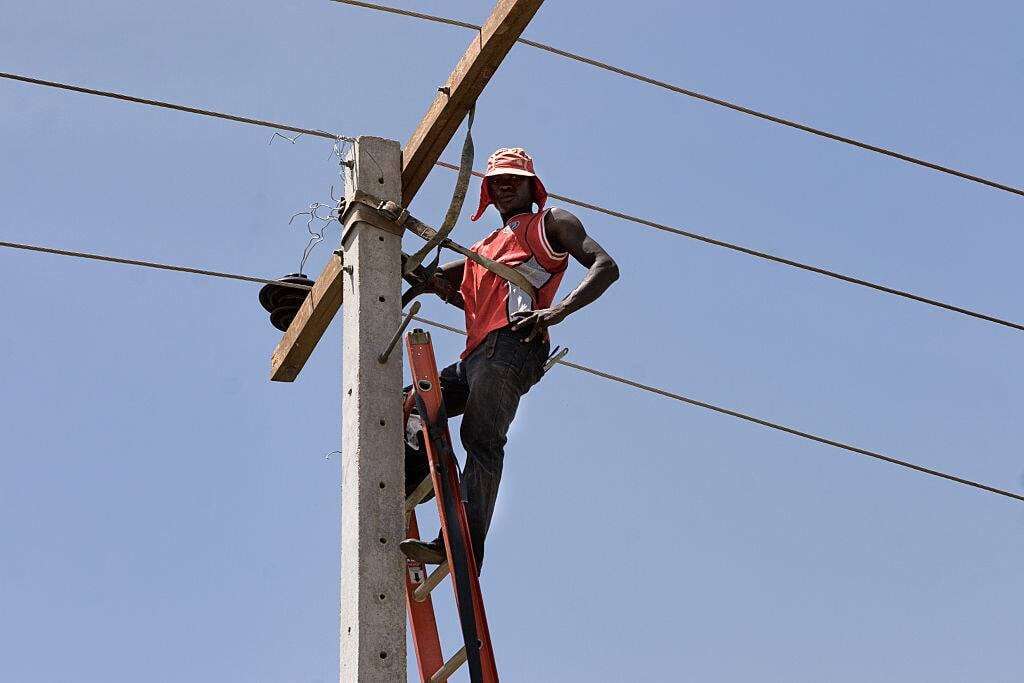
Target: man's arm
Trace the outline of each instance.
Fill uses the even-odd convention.
[[[466,260],[464,258],[459,260],[443,264],[436,271],[428,289],[443,300],[459,308],[464,308],[464,303],[459,290],[461,285]]]
[[[420,265],[411,273],[402,276],[412,286],[403,293],[402,300],[403,308],[410,303],[417,297],[425,293],[433,293],[446,302],[464,310],[464,303],[459,290],[464,270],[465,259],[444,264],[437,268],[432,276],[427,278],[427,267]],[[405,263],[405,257],[403,253],[403,270]]]
[[[619,269],[613,258],[592,238],[586,232],[580,221],[572,213],[554,207],[545,219],[546,234],[554,249],[567,252],[578,262],[587,269],[586,275],[577,287],[560,302],[549,308],[517,313],[512,330],[530,330],[523,341],[529,341],[542,334],[549,327],[562,321],[569,315],[598,299],[619,276]]]

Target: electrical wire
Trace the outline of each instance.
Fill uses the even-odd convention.
[[[393,7],[375,3],[365,2],[358,0],[331,0],[341,4],[345,4],[378,11],[440,23],[479,31],[482,30],[482,26],[449,18]]]
[[[847,275],[830,270],[681,229],[563,195],[551,192],[549,196],[560,201],[651,228],[688,238],[835,279],[851,284],[861,286],[1015,329],[1024,331],[1024,325],[987,314]],[[195,109],[181,105],[53,82],[19,75],[0,73],[0,77],[79,92],[111,97],[132,102],[147,104],[273,128],[304,133],[333,140],[351,141],[354,139],[332,133],[215,112]],[[438,160],[434,165],[458,172],[459,166]],[[484,177],[480,171],[473,171],[473,176]]]
[[[758,118],[862,149],[887,156],[1024,197],[1024,189],[1018,188],[879,146],[827,131],[798,122],[762,112],[722,99],[714,97],[600,61],[542,43],[520,37],[516,42],[679,94],[700,100]],[[330,0],[338,3],[480,31],[482,26],[435,15],[414,12],[380,4],[353,0]]]
[[[777,263],[804,270],[852,284],[872,289],[989,322],[1024,331],[1024,325],[983,313],[887,286],[790,259],[707,236],[673,227],[640,217],[614,210],[553,192],[548,192],[549,197],[566,203],[665,232],[699,241]],[[451,170],[458,170],[458,166],[439,160],[435,165]],[[483,173],[474,170],[473,175],[483,178]]]
[[[904,467],[916,471],[1024,502],[1024,496],[1008,491],[905,461],[799,430],[642,383],[560,358],[557,363],[576,370],[664,397],[740,419],[806,439]],[[0,241],[0,247],[4,247],[151,268],[257,283],[273,283],[298,289],[308,290],[312,287],[261,278],[183,266],[166,264],[19,243]],[[458,328],[420,316],[414,315],[412,319],[437,328],[463,335],[467,333]]]
[[[123,258],[84,252],[66,250],[49,247],[4,241],[0,241],[0,247],[31,251],[100,261],[194,274],[219,278],[266,284],[274,283],[280,286],[306,290],[312,289],[308,286],[286,282],[230,273],[141,260]]]
[[[922,466],[913,463],[792,428],[733,410],[695,399],[570,361],[559,359],[555,363],[607,380],[622,384],[667,398],[720,413],[812,441],[883,461],[919,472],[1024,502],[1024,496],[1005,490]],[[413,319],[428,325],[465,336],[464,330],[419,316],[413,316]]]
[[[327,139],[353,141],[353,138],[323,131],[292,126],[285,124],[202,109],[163,101],[141,98],[120,93],[105,91],[69,84],[35,78],[16,74],[0,72],[0,78],[87,94],[94,95],[194,114],[287,131],[306,134]]]

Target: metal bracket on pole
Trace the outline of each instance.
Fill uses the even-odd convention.
[[[378,357],[378,361],[382,364],[386,363],[390,354],[400,339],[405,330],[411,322],[414,316],[419,312],[421,305],[420,301],[415,301],[410,308],[399,327],[385,349],[381,353]]]
[[[556,347],[556,352],[546,361],[543,367],[543,371],[546,372],[568,354],[570,348],[566,347],[559,350]]]
[[[388,205],[398,207],[392,200],[386,202],[375,196],[360,190],[356,190],[353,197],[347,200],[343,210],[339,216],[339,221],[344,225],[341,242],[343,246],[353,226],[358,222],[364,222],[384,231],[400,236],[404,233],[405,229],[403,223],[407,213],[404,209],[399,213],[392,215],[385,209]]]

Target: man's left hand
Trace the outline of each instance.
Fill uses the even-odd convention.
[[[513,322],[511,326],[512,331],[529,330],[528,334],[522,339],[525,343],[541,336],[549,327],[563,321],[567,314],[561,308],[553,307],[551,308],[519,312],[513,315]]]

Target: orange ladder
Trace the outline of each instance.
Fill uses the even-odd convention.
[[[467,662],[472,683],[498,683],[498,677],[487,623],[464,503],[462,499],[458,467],[447,425],[437,367],[429,333],[417,328],[406,335],[406,347],[413,378],[413,388],[405,398],[405,422],[416,407],[422,425],[420,429],[431,473],[406,500],[407,538],[420,538],[414,508],[433,492],[437,503],[447,560],[428,575],[424,563],[406,559],[406,601],[421,682],[428,683],[445,681]],[[465,645],[447,661],[443,658],[430,592],[450,573],[453,578],[452,583]]]

